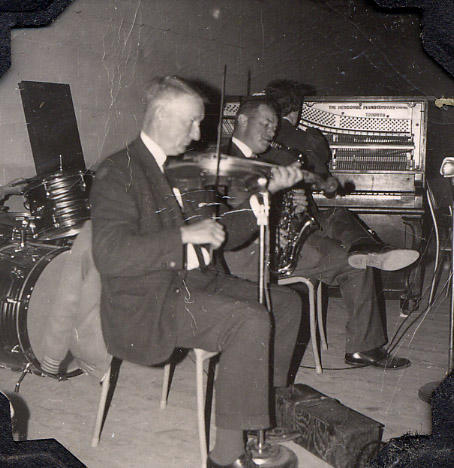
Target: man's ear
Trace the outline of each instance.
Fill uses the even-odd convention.
[[[160,103],[158,103],[155,108],[154,114],[154,118],[155,118],[158,120],[163,120],[167,114],[167,111],[166,106],[165,106]]]
[[[240,114],[238,117],[238,124],[243,128],[245,128],[247,126],[248,120],[248,116],[243,114]]]

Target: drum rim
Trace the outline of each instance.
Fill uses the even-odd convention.
[[[69,220],[74,222],[63,221],[61,227],[55,228],[55,225],[51,228],[42,229],[33,235],[36,235],[35,240],[37,241],[41,240],[44,241],[48,241],[55,240],[76,235],[80,230],[85,222],[91,218],[89,214],[85,217],[72,218]],[[75,230],[78,232],[69,233]]]
[[[26,276],[20,289],[19,289],[16,318],[16,329],[19,345],[26,360],[32,364],[37,371],[42,372],[39,361],[33,351],[28,334],[27,324],[28,310],[32,291],[37,280],[47,264],[62,251],[66,250],[66,248],[49,245],[49,251],[42,256],[31,268]]]
[[[30,363],[35,371],[42,375],[50,375],[41,368],[41,364],[38,358],[35,354],[31,345],[27,327],[28,311],[32,292],[39,277],[45,268],[56,256],[65,251],[70,250],[70,246],[58,246],[46,244],[41,244],[38,246],[47,250],[30,269],[24,278],[22,284],[18,290],[16,302],[14,305],[16,333],[18,343],[21,351],[26,363]],[[71,376],[80,375],[82,372],[79,368],[68,372],[63,373],[62,377],[66,378]]]
[[[58,181],[59,179],[64,180],[73,177],[78,177],[82,178],[87,177],[94,178],[94,172],[88,169],[83,170],[69,171],[56,171],[41,175],[37,175],[27,180],[30,187],[25,188],[22,195],[26,196],[33,190],[38,189],[46,183],[52,182],[54,180]]]

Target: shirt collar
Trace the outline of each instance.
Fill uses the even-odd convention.
[[[162,172],[164,172],[163,167],[166,161],[167,156],[162,148],[155,142],[143,131],[139,134],[142,141],[154,158],[159,167]]]
[[[241,151],[246,158],[250,158],[254,156],[254,155],[250,147],[248,146],[243,142],[235,137],[232,137],[232,142],[236,144],[236,145]]]

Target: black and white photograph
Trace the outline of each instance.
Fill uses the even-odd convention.
[[[454,318],[453,258],[454,162],[454,1],[447,0],[0,0],[0,467],[173,468],[364,468],[445,467],[454,465],[453,378]]]

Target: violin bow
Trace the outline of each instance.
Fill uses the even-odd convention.
[[[225,95],[226,77],[226,73],[227,67],[225,63],[223,74],[223,81],[221,93],[221,98],[220,105],[218,126],[217,131],[216,154],[216,167],[215,186],[217,186],[219,182],[220,160],[220,146],[222,134],[222,126],[224,106]]]

